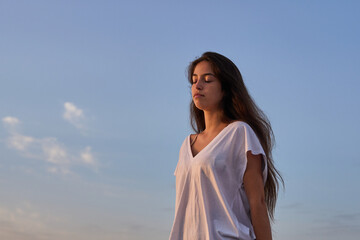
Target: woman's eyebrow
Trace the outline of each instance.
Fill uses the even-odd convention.
[[[206,73],[201,76],[205,76],[210,75],[215,77],[215,75],[211,73]],[[192,74],[192,76],[199,76],[196,74]]]

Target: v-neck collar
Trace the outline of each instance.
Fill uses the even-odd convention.
[[[191,143],[191,137],[190,139],[191,133],[188,137],[188,149],[191,159],[192,159],[196,158],[199,154],[208,148],[208,146],[212,145],[217,139],[218,138],[222,135],[229,126],[236,122],[240,122],[239,121],[236,121],[232,122],[222,129],[208,144],[203,148],[194,156],[193,157],[193,153],[192,151],[190,141]]]

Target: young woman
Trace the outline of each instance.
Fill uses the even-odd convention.
[[[270,222],[269,218],[273,219],[279,185],[279,181],[284,182],[274,166],[271,153],[273,145],[273,134],[270,123],[262,111],[258,108],[246,89],[240,72],[233,62],[224,56],[213,52],[205,52],[202,56],[191,63],[188,68],[188,79],[191,85],[192,99],[190,106],[190,112],[191,124],[196,134],[191,134],[184,140],[179,153],[179,160],[174,173],[176,177],[176,197],[174,221],[170,235],[170,240],[223,240],[228,239],[253,240],[268,240],[272,239]]]

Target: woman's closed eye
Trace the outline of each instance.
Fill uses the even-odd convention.
[[[205,79],[206,84],[207,83],[212,82],[211,79]]]
[[[204,82],[207,83],[209,83],[213,81],[210,79],[204,79]],[[192,84],[196,84],[198,80],[197,79],[193,79],[192,82]]]

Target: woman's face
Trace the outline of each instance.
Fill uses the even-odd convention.
[[[192,95],[195,106],[199,109],[204,111],[219,110],[220,104],[223,97],[223,92],[221,88],[221,84],[219,80],[215,76],[210,63],[207,61],[202,61],[196,65],[192,77]]]

